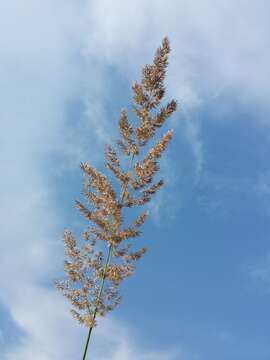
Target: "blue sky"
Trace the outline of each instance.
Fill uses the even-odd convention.
[[[68,313],[69,306],[52,285],[53,280],[62,276],[63,250],[61,236],[66,226],[78,233],[84,224],[73,203],[82,191],[82,180],[79,163],[86,160],[101,170],[103,145],[116,139],[118,111],[131,104],[131,81],[139,78],[142,65],[152,61],[153,54],[166,34],[170,38],[172,50],[167,80],[168,97],[176,98],[180,107],[167,126],[174,128],[174,139],[161,163],[162,172],[168,181],[150,206],[150,218],[138,243],[148,246],[148,253],[140,262],[134,276],[124,282],[121,288],[124,302],[95,328],[91,352],[95,360],[269,360],[270,302],[270,169],[268,157],[270,149],[269,48],[270,28],[268,17],[270,6],[266,1],[247,2],[243,0],[157,1],[91,0],[28,1],[8,0],[0,3],[0,19],[2,30],[0,34],[1,121],[0,146],[1,189],[0,266],[2,276],[0,280],[0,358],[6,360],[52,360],[80,358],[87,331],[78,326]]]

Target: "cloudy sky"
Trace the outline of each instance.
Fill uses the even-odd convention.
[[[80,231],[82,223],[80,216],[74,207],[74,200],[80,196],[82,185],[79,163],[86,160],[101,170],[103,145],[116,137],[118,112],[131,101],[130,81],[139,79],[141,66],[152,61],[153,54],[166,34],[170,39],[172,50],[167,80],[168,96],[176,99],[180,107],[167,126],[174,128],[174,139],[162,163],[162,171],[167,180],[166,185],[150,207],[151,215],[140,241],[150,249],[133,276],[122,286],[123,304],[95,328],[91,350],[92,360],[268,360],[270,356],[269,336],[270,326],[270,103],[269,81],[270,45],[269,1],[221,0],[214,1],[162,0],[57,0],[2,0],[0,4],[0,79],[0,119],[1,123],[0,142],[0,213],[2,222],[0,228],[0,358],[6,360],[79,360],[87,332],[71,318],[66,302],[52,286],[53,280],[62,276],[63,249],[61,237],[64,228]]]

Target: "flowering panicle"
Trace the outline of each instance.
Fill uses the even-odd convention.
[[[152,65],[146,65],[143,69],[143,76],[141,84],[135,83],[133,84],[134,98],[134,111],[139,120],[139,125],[135,130],[138,140],[140,145],[145,145],[148,141],[155,133],[156,129],[162,126],[165,121],[176,109],[176,101],[172,100],[164,107],[157,108],[160,104],[161,101],[165,94],[164,80],[166,73],[166,69],[168,62],[168,56],[170,49],[168,38],[164,38],[162,45],[157,51],[155,55],[154,62]],[[150,111],[154,109],[158,109],[153,115]]]
[[[149,213],[143,210],[130,225],[124,220],[123,209],[143,205],[148,202],[163,184],[163,179],[154,183],[154,178],[159,169],[158,161],[172,137],[172,130],[168,131],[143,155],[143,148],[155,134],[156,130],[162,126],[166,120],[176,109],[176,103],[174,99],[164,106],[160,104],[165,94],[164,82],[170,49],[169,42],[165,37],[161,46],[156,52],[153,65],[146,65],[143,69],[141,83],[135,82],[132,87],[133,91],[133,109],[137,119],[135,124],[129,121],[126,109],[121,111],[119,119],[119,139],[116,143],[118,150],[109,145],[105,146],[105,167],[113,177],[114,181],[86,163],[80,165],[84,175],[84,189],[83,194],[89,206],[84,205],[81,201],[76,201],[76,206],[90,224],[81,236],[84,241],[80,247],[70,231],[64,231],[65,256],[64,269],[66,280],[56,282],[56,286],[71,303],[73,307],[71,311],[74,317],[82,324],[92,329],[96,324],[96,315],[103,316],[119,304],[121,298],[118,291],[119,284],[126,278],[132,275],[135,268],[135,263],[147,252],[145,247],[133,251],[130,239],[140,236],[140,229]],[[122,163],[123,157],[129,160],[129,168],[124,170]],[[107,249],[107,255],[102,249]]]

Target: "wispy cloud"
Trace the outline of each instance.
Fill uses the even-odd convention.
[[[4,30],[0,35],[0,45],[5,50],[0,57],[0,74],[2,81],[0,114],[2,125],[0,137],[1,147],[0,157],[1,177],[1,204],[0,213],[3,223],[0,230],[1,242],[0,268],[3,275],[0,280],[1,291],[0,300],[22,334],[18,343],[0,350],[1,358],[12,360],[22,360],[32,358],[43,360],[75,359],[81,351],[85,331],[77,327],[68,312],[67,305],[57,292],[50,288],[52,280],[56,275],[62,255],[62,247],[58,241],[63,221],[61,217],[60,206],[54,198],[53,180],[48,176],[54,176],[62,165],[58,165],[54,158],[65,158],[66,163],[65,168],[69,163],[69,159],[88,156],[94,158],[96,154],[86,153],[86,137],[94,143],[97,133],[101,141],[106,136],[100,124],[100,116],[102,112],[102,86],[87,87],[81,73],[82,69],[87,70],[93,80],[96,76],[88,68],[89,64],[87,59],[83,54],[83,45],[80,40],[83,33],[81,21],[83,6],[81,2],[42,2],[30,1],[22,7],[19,1],[9,1],[0,4],[1,23]],[[96,332],[95,352],[102,359],[137,359],[146,360],[159,359],[166,360],[179,359],[179,353],[168,351],[148,351],[133,343],[128,332],[127,326],[121,325],[114,319],[100,325]],[[77,130],[81,144],[72,134],[66,113],[69,103],[81,98],[84,108],[80,124]],[[98,94],[101,99],[93,109],[93,101],[87,107],[87,100],[91,94]],[[97,75],[101,82],[102,71]],[[8,342],[3,331],[2,338]],[[92,130],[86,135],[85,129]],[[108,115],[103,112],[103,119]]]
[[[71,360],[77,358],[81,354],[86,336],[86,328],[80,328],[68,314],[67,304],[56,293],[41,287],[34,286],[26,289],[23,296],[17,300],[12,310],[18,324],[24,331],[24,336],[19,343],[8,350],[1,356],[6,360],[25,360],[31,358],[35,358],[43,360],[57,360],[62,359]],[[97,359],[102,360],[131,360],[135,359],[146,360],[184,360],[188,359],[182,351],[178,350],[158,351],[151,351],[141,348],[135,341],[131,339],[131,333],[129,328],[114,319],[104,319],[95,330],[95,336],[91,345],[92,356]]]
[[[113,1],[106,0],[102,1],[90,1],[88,7],[88,53],[99,62],[110,64],[118,68],[121,72],[133,77],[137,74],[135,69],[139,69],[145,58],[151,59],[151,53],[165,33],[171,38],[173,50],[168,85],[170,94],[177,95],[180,105],[191,113],[186,122],[187,128],[186,135],[190,142],[197,160],[197,168],[199,172],[202,167],[203,161],[203,140],[200,133],[200,123],[196,121],[188,121],[192,118],[192,110],[206,104],[230,89],[241,104],[252,104],[261,108],[259,116],[267,122],[268,117],[262,118],[266,110],[269,114],[269,103],[268,80],[270,53],[268,43],[269,23],[266,15],[268,6],[265,2],[247,3],[243,1],[219,1],[215,3],[207,0],[197,3],[184,0],[171,2],[138,0],[134,5],[119,0]]]
[[[248,272],[250,279],[252,282],[256,287],[256,288],[265,293],[270,293],[270,255],[268,255],[256,262],[258,263],[248,267]]]
[[[175,95],[186,112],[184,123],[186,136],[192,147],[196,163],[197,172],[201,173],[204,162],[203,141],[200,131],[200,123],[191,116],[193,111],[227,88],[237,89],[239,99],[243,102],[254,102],[269,112],[269,100],[268,81],[270,53],[268,43],[269,24],[267,14],[268,6],[263,2],[252,3],[227,1],[194,3],[187,1],[168,2],[139,0],[133,3],[119,0],[89,1],[43,1],[31,0],[23,4],[17,0],[8,0],[0,3],[0,17],[2,29],[0,36],[1,53],[0,57],[1,97],[0,117],[2,126],[0,137],[1,201],[0,216],[4,220],[0,230],[1,241],[0,270],[6,275],[0,279],[1,292],[0,300],[7,308],[16,323],[25,334],[20,343],[5,355],[8,360],[22,360],[34,357],[47,360],[60,359],[64,347],[64,359],[74,359],[80,345],[81,333],[69,318],[64,304],[58,295],[44,285],[55,274],[62,250],[54,241],[58,236],[63,220],[58,212],[59,206],[55,201],[48,174],[59,169],[51,169],[52,155],[76,159],[93,155],[85,153],[89,143],[96,141],[96,134],[102,143],[107,137],[108,114],[104,108],[109,93],[106,83],[105,68],[110,65],[128,79],[139,77],[138,70],[146,59],[152,60],[152,52],[165,34],[170,37],[173,49],[168,81],[169,95]],[[138,348],[124,333],[127,329],[113,321],[105,323],[97,330],[98,338],[102,340],[105,333],[109,342],[111,335],[119,332],[124,335],[120,338],[114,337],[113,352],[100,354],[100,359],[138,359],[142,360],[163,359],[181,359],[182,355],[171,352],[153,352]],[[82,121],[78,131],[80,142],[74,137],[73,126],[69,127],[66,116],[67,103],[80,98],[83,105]]]

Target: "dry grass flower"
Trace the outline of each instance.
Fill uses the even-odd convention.
[[[125,224],[123,212],[125,208],[142,206],[150,200],[163,184],[163,179],[154,182],[154,178],[159,169],[158,161],[172,137],[172,130],[167,131],[143,156],[144,148],[170,115],[176,110],[176,101],[172,100],[164,106],[160,105],[165,93],[164,82],[170,49],[168,38],[164,38],[161,47],[157,49],[153,63],[144,67],[142,73],[142,79],[140,83],[135,82],[132,87],[133,93],[133,110],[138,121],[130,121],[126,110],[121,111],[119,119],[119,133],[120,139],[116,142],[117,150],[110,145],[105,146],[105,166],[112,176],[112,180],[86,163],[80,164],[84,175],[84,196],[89,206],[84,205],[81,201],[76,201],[76,206],[81,213],[89,222],[89,226],[81,234],[83,242],[77,242],[71,232],[66,230],[63,237],[66,257],[64,264],[65,280],[55,282],[56,286],[70,302],[73,308],[71,312],[79,323],[89,328],[88,335],[83,357],[85,359],[92,330],[96,323],[97,316],[103,316],[117,306],[121,299],[118,289],[119,284],[126,278],[133,274],[136,262],[146,253],[145,247],[133,251],[130,240],[140,235],[140,229],[149,213],[145,210],[140,212],[131,224]],[[129,168],[124,170],[122,164],[126,163],[127,158],[129,163]]]

